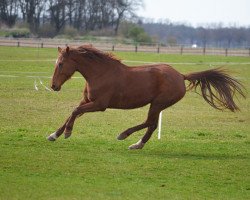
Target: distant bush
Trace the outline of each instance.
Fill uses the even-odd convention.
[[[177,40],[175,36],[171,36],[171,34],[167,39],[167,44],[170,46],[176,46],[177,44]]]
[[[151,43],[152,41],[152,39],[145,31],[141,26],[130,22],[126,22],[126,21],[122,23],[119,30],[119,34],[124,37],[131,39],[135,42],[138,43]]]
[[[78,36],[78,30],[72,27],[68,26],[66,26],[63,30],[58,33],[57,32],[55,26],[52,25],[48,23],[46,24],[45,24],[38,29],[37,33],[39,37],[50,38],[55,38],[53,37],[60,38],[73,39]]]
[[[31,33],[30,33],[29,29],[25,28],[15,28],[11,29],[2,29],[0,32],[0,36],[5,37],[21,38],[26,38],[30,37]]]
[[[39,37],[52,38],[56,35],[56,31],[55,27],[50,24],[45,24],[38,29],[37,34]]]
[[[88,34],[94,36],[96,36],[99,37],[97,36],[106,37],[114,36],[114,30],[110,28],[105,28],[96,30],[90,31],[88,31]]]
[[[78,30],[72,27],[68,26],[66,26],[60,35],[62,35],[69,39],[74,39],[77,35],[78,37]]]

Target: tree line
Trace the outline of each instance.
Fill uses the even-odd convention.
[[[220,23],[216,24],[208,24],[202,27],[193,27],[188,25],[182,24],[174,24],[167,20],[166,22],[150,22],[144,21],[141,25],[144,29],[154,40],[170,46],[181,45],[193,46],[194,44],[200,47],[210,47],[208,46],[224,48],[238,47],[242,48],[243,47],[250,48],[250,27],[241,27],[233,26],[227,27]]]
[[[59,34],[63,34],[67,31],[68,35],[76,33],[87,34],[99,33],[99,35],[112,36],[120,35],[125,38],[129,38],[131,41],[143,43],[160,43],[171,46],[180,45],[185,45],[190,46],[194,44],[201,47],[212,46],[227,48],[234,47],[250,47],[250,27],[238,27],[234,26],[226,27],[221,24],[214,24],[201,27],[194,27],[184,24],[171,23],[169,20],[162,20],[157,22],[141,19],[136,14],[137,9],[142,6],[144,0],[0,0],[0,27],[4,25],[10,28],[20,24],[28,28],[31,33],[39,37],[53,37]],[[17,37],[21,35],[27,34],[17,33]],[[11,35],[15,37],[15,33]]]
[[[107,28],[112,29],[115,36],[117,34],[119,26],[122,20],[135,16],[135,12],[142,4],[142,0],[0,0],[0,15],[1,23],[6,25],[9,27],[13,27],[18,22],[20,22],[28,24],[30,30],[34,33],[38,33],[40,28],[44,27],[48,28],[48,27],[52,28],[55,36],[67,26],[75,28],[76,30],[85,32]]]

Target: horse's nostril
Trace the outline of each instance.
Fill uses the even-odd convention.
[[[59,85],[59,87],[53,84],[52,83],[51,88],[55,91],[59,91],[61,87]]]
[[[57,89],[56,85],[52,84],[51,87],[55,92]]]

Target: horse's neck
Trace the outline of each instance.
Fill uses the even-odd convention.
[[[104,62],[102,63],[98,62],[84,63],[82,66],[81,64],[78,70],[87,81],[94,81],[102,76],[114,74],[119,74],[125,67],[122,63],[118,62],[111,61],[109,62]]]

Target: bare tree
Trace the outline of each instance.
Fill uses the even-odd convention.
[[[1,0],[0,3],[0,21],[1,21],[8,26],[11,27],[15,24],[18,14],[18,1],[16,0]]]
[[[142,0],[114,0],[113,2],[114,8],[113,6],[115,13],[116,17],[115,21],[115,25],[114,32],[115,30],[115,35],[117,35],[118,30],[121,20],[122,20],[127,17],[134,17],[136,16],[135,12],[141,5],[142,7]]]
[[[18,0],[21,14],[22,12],[22,17],[23,21],[29,24],[30,30],[34,32],[36,32],[38,29],[40,25],[41,13],[45,11],[45,9],[44,11],[47,1],[47,0],[42,1],[38,0]]]
[[[56,33],[54,34],[58,34],[64,27],[66,23],[66,0],[49,0],[49,9],[48,9],[50,13],[50,21],[51,25],[55,26]]]

